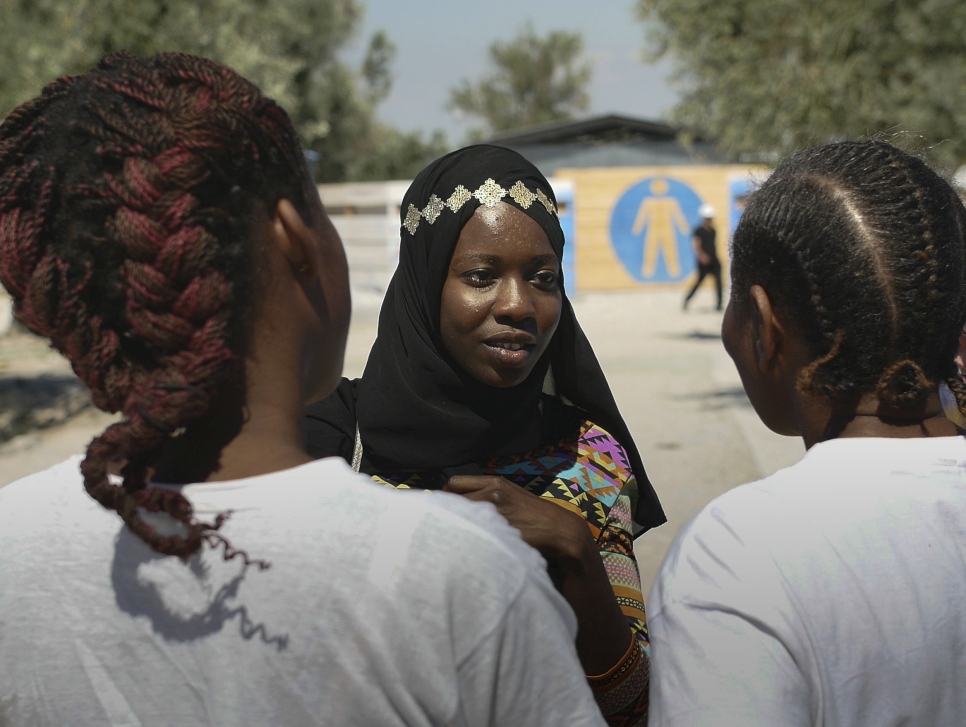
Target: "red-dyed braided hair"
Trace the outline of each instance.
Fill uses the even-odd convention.
[[[255,208],[271,209],[281,196],[304,206],[306,170],[295,131],[284,111],[234,71],[207,60],[183,54],[163,54],[146,59],[123,53],[108,57],[86,74],[59,79],[9,115],[0,126],[0,280],[12,296],[17,317],[66,356],[100,408],[124,417],[91,442],[81,468],[87,492],[106,508],[117,512],[129,528],[156,552],[187,558],[206,542],[224,545],[226,557],[235,553],[217,532],[225,515],[208,524],[195,520],[190,502],[175,490],[146,485],[147,473],[158,463],[165,439],[206,412],[213,395],[242,380],[258,277],[258,253],[250,232]],[[184,535],[162,535],[141,517],[141,510],[166,512],[185,524]],[[123,485],[114,485],[108,478],[109,462],[124,460]]]

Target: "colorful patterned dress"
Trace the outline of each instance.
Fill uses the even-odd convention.
[[[634,639],[625,657],[606,674],[587,677],[597,702],[609,725],[645,725],[647,720],[649,673],[649,647],[644,604],[639,573],[633,549],[631,514],[636,506],[637,484],[623,447],[604,428],[585,420],[576,436],[522,455],[499,458],[480,464],[485,474],[502,476],[538,496],[548,499],[584,517],[597,542],[600,555],[620,608],[628,620]],[[422,488],[426,484],[420,471],[409,471],[372,476],[376,482],[399,489]]]

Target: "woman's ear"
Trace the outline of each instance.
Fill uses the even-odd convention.
[[[766,290],[759,285],[753,285],[749,291],[749,297],[751,321],[751,330],[757,366],[761,372],[768,372],[774,369],[780,357],[785,353],[784,349],[786,343],[784,326],[776,313]]]
[[[288,199],[282,198],[276,204],[273,217],[269,224],[269,237],[291,266],[293,270],[302,275],[315,274],[318,241],[316,232],[309,226],[295,207]]]

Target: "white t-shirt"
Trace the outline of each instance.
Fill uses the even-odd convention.
[[[157,555],[84,492],[77,457],[0,489],[0,725],[111,725],[604,725],[575,654],[575,616],[550,583],[543,561],[491,507],[449,495],[396,492],[361,480],[339,459],[322,460],[270,475],[237,481],[186,486],[182,490],[203,520],[225,510],[234,511],[222,531],[234,546],[271,563],[270,570],[245,569],[239,559],[228,562],[210,548],[187,561]]]
[[[680,534],[667,555],[647,604],[652,650],[650,720],[652,727],[675,725],[918,726],[966,725],[966,442],[960,436],[931,439],[839,439],[814,446],[799,463],[764,480],[734,489],[709,504]]]

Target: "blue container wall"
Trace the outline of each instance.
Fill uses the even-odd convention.
[[[575,243],[575,231],[573,211],[574,207],[573,202],[574,196],[573,187],[569,185],[559,190],[555,189],[555,194],[558,204],[558,215],[565,239],[562,266],[565,293],[571,298],[576,292]]]

